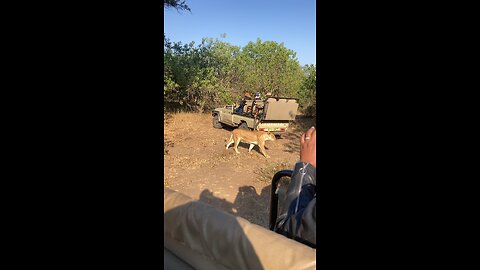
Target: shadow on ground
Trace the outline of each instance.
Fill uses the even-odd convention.
[[[300,151],[300,135],[298,135],[294,133],[287,133],[283,135],[282,135],[285,139],[290,140],[290,143],[286,144],[285,147],[284,152],[293,153],[299,153]]]
[[[244,186],[240,187],[235,199],[233,203],[230,202],[222,198],[216,197],[213,192],[208,189],[203,190],[199,196],[199,200],[235,216],[241,217],[253,223],[261,226],[267,228],[269,227],[270,204],[271,184],[264,187],[258,195],[254,186]],[[279,205],[280,205],[284,198],[284,194],[290,178],[282,179],[280,186]]]
[[[237,127],[227,126],[229,125],[222,124],[222,129],[226,130],[231,132],[232,131],[235,129],[237,129]]]
[[[213,192],[208,189],[206,189],[201,192],[199,200],[215,207],[235,216],[238,216],[244,218],[253,223],[268,228],[269,214],[269,207],[271,185],[270,185],[263,188],[259,196],[254,186],[244,186],[240,187],[233,204],[230,202],[222,198],[216,197]]]

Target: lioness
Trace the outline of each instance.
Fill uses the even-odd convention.
[[[234,143],[234,149],[236,153],[240,153],[237,148],[240,141],[245,142],[250,144],[249,148],[249,152],[253,149],[254,145],[258,145],[261,153],[267,158],[270,158],[265,152],[265,141],[275,141],[276,139],[274,134],[269,132],[259,131],[254,131],[243,129],[235,129],[232,133],[230,138],[226,146],[227,150],[231,144]]]

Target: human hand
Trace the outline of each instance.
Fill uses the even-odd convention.
[[[316,128],[312,127],[309,129],[301,136],[300,141],[301,146],[300,153],[300,160],[305,163],[309,163],[314,167],[316,168]]]

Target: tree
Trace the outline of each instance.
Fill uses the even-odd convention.
[[[239,99],[244,92],[254,93],[258,91],[264,94],[271,92],[275,95],[300,98],[300,105],[305,108],[315,109],[315,90],[316,73],[314,65],[303,70],[298,62],[294,51],[287,49],[284,45],[271,41],[262,42],[259,38],[255,43],[251,42],[244,47],[234,46],[218,39],[204,38],[200,44],[196,46],[194,42],[183,44],[179,42],[172,42],[164,36],[164,97],[166,109],[197,111],[201,112],[221,105],[232,104]]]
[[[313,64],[311,65],[307,65],[303,67],[304,75],[305,73],[305,78],[303,82],[298,95],[300,100],[300,104],[303,111],[305,115],[310,116],[316,116],[316,68]]]
[[[273,41],[268,41],[262,42],[259,38],[255,43],[249,42],[242,50],[238,58],[238,63],[243,79],[244,85],[242,86],[244,91],[253,92],[259,91],[264,93],[271,92],[275,95],[296,97],[304,76],[295,54],[295,52],[286,48],[283,43],[280,44]]]
[[[218,77],[213,65],[211,45],[203,42],[200,46],[195,47],[195,43],[183,44],[180,42],[170,42],[167,38],[164,43],[164,99],[167,107],[192,111],[202,111],[213,107],[217,100],[217,94],[216,89],[218,85]]]
[[[164,8],[174,8],[178,10],[186,10],[191,12],[191,11],[187,4],[186,4],[184,0],[164,0]]]

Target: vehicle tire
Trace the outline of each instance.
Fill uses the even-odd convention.
[[[242,122],[239,126],[240,129],[244,129],[249,130],[249,128],[247,124],[248,123]]]
[[[213,127],[218,129],[222,128],[222,125],[219,120],[219,116],[216,114],[215,114],[212,119],[212,121]]]

